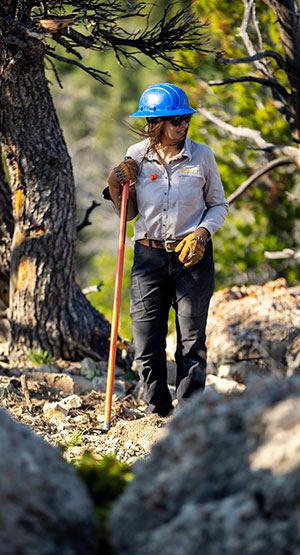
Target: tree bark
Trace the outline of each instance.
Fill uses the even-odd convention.
[[[10,283],[10,313],[12,340],[10,350],[10,360],[14,363],[24,359],[27,349],[43,348],[56,358],[77,360],[91,351],[102,355],[108,352],[109,323],[89,303],[76,282],[75,268],[76,215],[72,166],[52,101],[44,71],[44,57],[45,47],[42,42],[33,39],[31,45],[17,52],[16,47],[2,48],[0,63],[2,71],[0,79],[0,96],[2,108],[0,116],[0,138],[7,163],[13,195],[13,211],[15,224],[12,245]]]
[[[12,210],[11,193],[5,174],[2,162],[1,148],[0,151],[0,290],[1,308],[8,307],[9,299],[9,287],[10,265],[11,243],[13,232],[13,223]]]
[[[294,118],[294,130],[295,136],[299,141],[300,137],[300,85],[299,81],[300,69],[300,9],[297,0],[264,0],[271,8],[276,16],[278,22],[281,40],[285,53],[286,73],[290,83],[291,91],[290,107]]]

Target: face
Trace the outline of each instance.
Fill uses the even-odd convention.
[[[166,120],[163,129],[161,137],[161,144],[178,144],[184,141],[186,137],[189,126],[189,121],[182,120],[179,125],[173,125],[172,120]]]

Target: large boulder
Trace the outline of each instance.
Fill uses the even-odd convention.
[[[289,374],[300,369],[300,296],[289,293],[285,278],[280,278],[261,286],[253,285],[220,290],[213,295],[210,306],[207,327],[208,371],[221,377],[226,377],[246,383],[249,375],[276,372],[282,374]]]
[[[59,452],[33,433],[25,426],[17,423],[4,411],[0,409],[0,555],[99,555],[97,533],[91,501],[84,485],[71,467],[64,461]]]
[[[138,462],[134,467],[135,478],[115,505],[110,516],[110,528],[113,551],[115,555],[247,555],[299,555],[300,451],[300,378],[296,376],[289,378],[278,378],[270,376],[248,385],[244,393],[224,395],[211,390],[202,395],[197,393],[189,404],[170,422],[166,437],[154,446],[148,459]]]

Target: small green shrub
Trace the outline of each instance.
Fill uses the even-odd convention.
[[[46,351],[45,351],[40,348],[41,349],[28,349],[25,356],[26,356],[27,361],[28,360],[34,364],[34,366],[37,366],[45,364],[52,364],[54,361],[53,357]]]
[[[79,475],[86,485],[93,500],[96,508],[96,513],[99,526],[99,533],[101,541],[101,555],[110,555],[109,538],[107,527],[107,518],[113,504],[117,498],[124,490],[133,477],[130,467],[125,463],[118,462],[113,456],[104,456],[101,460],[97,460],[90,451],[86,451],[79,460],[70,462],[76,468]]]
[[[84,440],[82,431],[76,430],[75,431],[70,439],[66,441],[65,446],[66,448],[70,447],[74,447],[80,445]]]

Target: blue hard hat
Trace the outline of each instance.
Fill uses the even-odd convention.
[[[162,117],[166,116],[190,114],[197,112],[190,107],[186,93],[179,87],[175,85],[167,83],[160,83],[149,86],[143,93],[140,99],[138,110],[129,116],[132,117]]]

